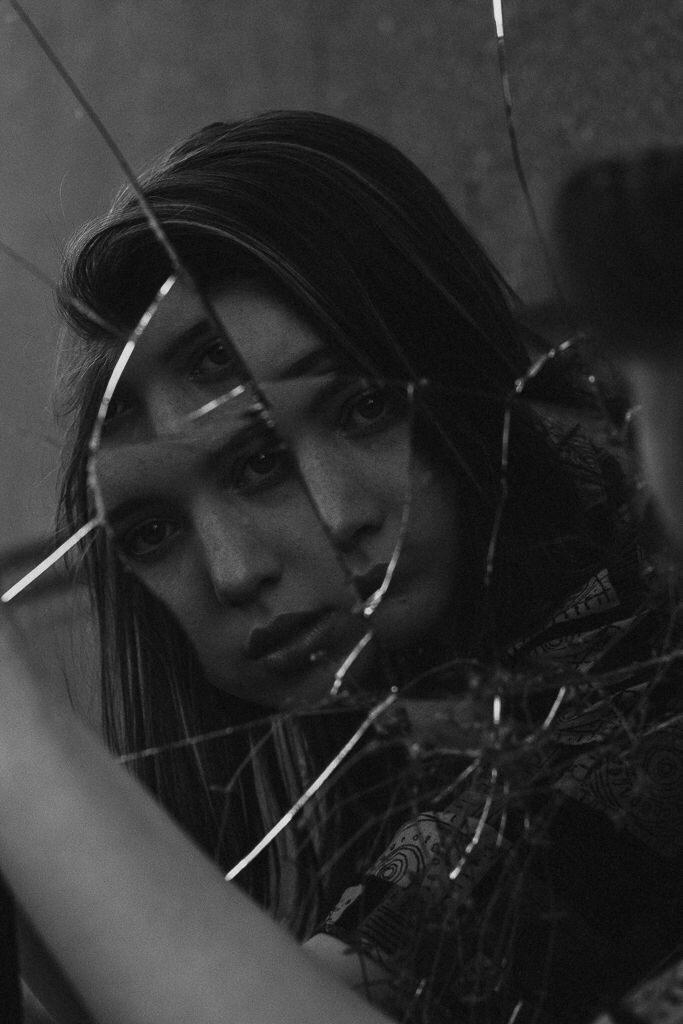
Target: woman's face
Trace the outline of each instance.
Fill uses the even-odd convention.
[[[283,707],[319,700],[328,694],[335,672],[371,624],[377,642],[393,651],[408,651],[452,628],[461,555],[454,482],[408,452],[409,416],[378,391],[343,371],[335,354],[305,320],[263,286],[241,282],[226,288],[212,303],[225,331],[267,397],[274,395],[274,420],[296,455],[296,468],[274,441],[262,418],[232,415],[246,400],[214,401],[237,384],[234,364],[196,296],[180,283],[152,321],[126,370],[100,453],[98,475],[112,529],[127,565],[174,615],[193,644],[210,683],[234,695],[268,707]],[[398,545],[401,550],[391,584],[370,621],[353,608],[378,587]],[[365,684],[372,688],[372,657],[365,652]],[[189,411],[213,402],[209,415],[184,418]],[[178,418],[192,426],[178,435]]]

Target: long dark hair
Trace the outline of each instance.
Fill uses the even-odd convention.
[[[498,658],[507,644],[540,623],[598,564],[602,541],[548,432],[526,402],[513,407],[509,452],[509,489],[490,586],[483,588],[485,550],[501,495],[500,458],[503,414],[515,382],[529,365],[514,309],[513,297],[485,254],[428,179],[392,145],[361,128],[322,114],[284,111],[202,129],[153,164],[139,179],[147,200],[192,279],[209,297],[237,276],[254,277],[274,289],[306,317],[328,342],[350,354],[358,364],[389,377],[437,381],[453,390],[434,400],[419,437],[424,450],[458,478],[468,549],[467,579],[469,617],[460,621],[451,646],[458,654]],[[90,548],[86,561],[100,623],[105,733],[117,752],[165,749],[179,739],[245,723],[255,712],[208,687],[193,651],[173,619],[114,558],[104,534]],[[85,228],[74,240],[66,256],[59,300],[74,335],[64,384],[73,423],[62,492],[62,515],[73,525],[88,516],[90,499],[85,476],[87,439],[119,340],[102,329],[102,319],[125,331],[135,324],[172,267],[130,187],[125,187],[104,219]],[[254,730],[239,731],[230,742],[186,746],[135,761],[138,773],[187,828],[222,864],[233,862],[261,833],[275,806],[284,806],[329,749],[333,715],[322,728],[309,722],[303,733],[278,725],[267,749],[231,787],[226,785],[258,745]],[[269,871],[258,868],[245,876],[245,885],[261,901],[275,905],[282,859],[272,856]],[[299,857],[299,876],[330,847],[320,837],[337,833],[310,823]],[[224,819],[216,809],[215,787],[230,792]]]

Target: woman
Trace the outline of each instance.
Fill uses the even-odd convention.
[[[166,157],[141,180],[145,194],[172,247],[161,246],[134,196],[123,193],[107,220],[78,239],[64,276],[63,307],[84,344],[71,369],[76,420],[64,491],[65,514],[74,525],[91,513],[85,470],[88,439],[122,332],[131,331],[178,260],[188,272],[149,323],[105,426],[96,472],[107,511],[135,484],[133,520],[119,518],[88,555],[102,627],[106,731],[113,748],[122,753],[169,748],[171,753],[135,760],[138,773],[203,848],[226,869],[251,848],[358,725],[355,705],[456,658],[508,664],[563,641],[571,663],[587,666],[608,637],[613,643],[642,597],[633,536],[619,525],[620,481],[585,443],[556,438],[526,403],[512,406],[506,502],[501,504],[501,438],[508,399],[529,365],[507,293],[483,254],[426,179],[393,148],[358,128],[315,114],[282,113],[204,129]],[[372,741],[323,800],[311,804],[305,826],[245,872],[244,887],[305,939],[354,878],[370,868],[403,820],[420,820],[418,846],[435,853],[420,813],[425,799],[455,881],[463,872],[454,823],[466,812],[452,800],[433,801],[463,768],[462,750],[438,763],[428,753],[435,739],[428,726],[427,755],[416,774],[401,735]],[[166,473],[154,492],[138,490],[149,466],[136,457],[137,478],[122,474],[118,456],[127,446],[166,438],[181,414],[222,397],[236,374],[270,399],[273,378],[301,378],[303,365],[353,388],[342,433],[357,451],[410,426],[414,452],[401,470],[380,469],[364,478],[332,471],[319,431],[289,432],[286,403],[275,406],[274,428],[246,460],[249,498],[293,487],[299,511],[310,502],[304,543],[296,517],[239,518],[225,531],[214,485],[191,458],[181,486]],[[433,911],[444,892],[441,883],[398,911],[401,922],[421,920],[417,942],[383,943],[368,935],[367,922],[397,891],[362,892],[361,904],[346,893],[312,948],[361,984],[368,962],[343,956],[337,935],[381,962],[382,1000],[394,1012],[437,1021],[477,998],[486,1014],[555,1012],[558,1000],[540,994],[547,957],[537,956],[519,986],[506,967],[512,945],[443,967],[444,938],[481,945],[470,921],[453,933]],[[361,603],[388,588],[371,619],[375,636],[344,681],[361,698],[312,714],[330,689],[336,669],[359,640],[359,617],[336,559],[351,577]],[[542,691],[536,701],[511,695],[510,714],[532,735],[556,712]],[[480,717],[494,692],[484,687],[481,702],[456,694],[453,730],[469,719],[480,752],[501,748],[482,739]],[[190,866],[183,882],[198,900],[197,952],[211,946],[224,924],[199,893]],[[548,905],[532,888],[520,905],[533,908],[522,926],[526,942],[543,945]],[[498,863],[445,917],[475,906],[507,870]],[[506,980],[503,996],[461,977],[487,963]],[[495,849],[509,850],[514,866],[526,825],[505,835],[498,808]],[[236,730],[228,743],[185,746],[177,741],[224,727]],[[473,800],[473,852],[489,825]],[[202,955],[202,993],[214,998],[210,955]],[[596,978],[576,1014],[597,1007]],[[560,961],[556,995],[566,998],[568,972]],[[256,721],[272,710],[287,711],[274,728]],[[562,605],[585,590],[578,617]],[[174,362],[178,336],[193,359]],[[296,466],[282,460],[282,440],[295,450]],[[570,761],[566,750],[552,770],[561,779]],[[520,950],[508,921],[499,933]],[[539,784],[547,790],[552,769],[544,764]],[[165,465],[162,444],[150,471]],[[201,1016],[188,987],[182,998]],[[440,962],[433,981],[423,964]],[[234,938],[215,947],[234,954]],[[155,899],[162,890],[163,872],[154,881]],[[498,910],[487,932],[502,928]],[[482,795],[468,785],[458,798]],[[106,1001],[87,994],[99,1013]],[[492,572],[486,570],[495,531]]]

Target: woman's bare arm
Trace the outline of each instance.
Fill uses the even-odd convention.
[[[17,917],[17,933],[22,980],[29,990],[30,995],[38,1000],[42,1008],[49,1013],[50,1020],[62,1024],[93,1024],[93,1020],[73,991],[63,972],[30,923],[19,910]],[[32,1022],[37,1013],[29,1004],[30,1011],[27,1016],[26,993],[24,991],[24,1016]]]
[[[102,1024],[227,1024],[329,1024],[379,1024],[386,1019],[316,962],[235,887],[225,883],[213,864],[193,845],[69,711],[39,688],[37,670],[28,665],[21,643],[4,609],[0,611],[0,866],[17,897],[94,1018]]]

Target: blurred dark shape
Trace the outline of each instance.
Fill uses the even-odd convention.
[[[562,188],[556,205],[555,228],[567,292],[582,320],[591,325],[607,349],[619,359],[664,359],[679,347],[683,318],[683,148],[653,150],[637,158],[607,160],[590,164],[575,173]]]
[[[14,909],[13,900],[3,880],[0,877],[0,1005],[3,1024],[22,1024],[22,1014]]]
[[[587,327],[605,354],[614,360],[629,386],[643,471],[658,507],[668,537],[680,559],[683,555],[683,474],[680,469],[683,450],[683,288],[683,148],[652,151],[640,157],[592,163],[572,176],[561,191],[556,205],[555,230],[567,294],[581,323]]]

